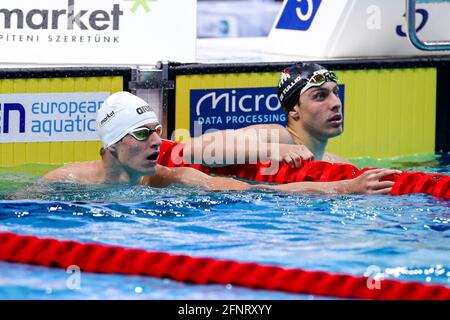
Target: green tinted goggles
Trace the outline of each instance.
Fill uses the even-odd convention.
[[[159,124],[153,129],[152,129],[145,127],[141,127],[133,130],[128,133],[129,134],[139,141],[144,141],[148,139],[153,133],[155,133],[159,136],[161,136],[162,130],[162,126],[163,125]]]
[[[319,87],[323,85],[327,80],[330,81],[337,83],[338,82],[338,78],[336,74],[332,71],[324,70],[320,70],[315,72],[314,72],[310,79],[309,79],[307,83],[302,89],[300,93],[300,95],[307,91],[309,89],[313,87]]]

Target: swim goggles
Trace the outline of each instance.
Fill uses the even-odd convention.
[[[162,130],[162,126],[163,125],[159,124],[153,129],[152,129],[145,127],[141,127],[133,130],[127,133],[129,134],[139,141],[144,141],[148,139],[153,133],[155,133],[159,136],[161,136]]]
[[[332,71],[324,70],[317,70],[319,71],[315,71],[307,83],[302,89],[300,92],[300,96],[301,95],[309,89],[313,87],[319,87],[323,85],[327,80],[332,81],[336,83],[338,82],[338,78],[336,74]]]

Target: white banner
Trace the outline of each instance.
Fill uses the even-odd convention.
[[[192,63],[195,59],[196,37],[196,0],[16,0],[0,0],[0,63],[78,64],[125,64],[153,65],[160,60],[167,60]]]
[[[409,41],[406,34],[405,7],[405,0],[286,0],[274,25],[267,41],[265,51],[269,52],[300,56],[306,56],[326,58],[335,57],[409,56],[439,54],[442,56],[443,52],[422,51],[414,47]],[[450,2],[439,3],[418,3],[416,7],[416,31],[419,38],[423,41],[450,41]]]
[[[94,141],[99,140],[96,130],[96,112],[101,106],[103,102],[110,94],[110,92],[73,92],[65,93],[0,94],[0,143],[27,142],[48,142],[71,141]]]

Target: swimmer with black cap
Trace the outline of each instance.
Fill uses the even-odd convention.
[[[102,160],[74,163],[70,164],[46,174],[40,182],[48,182],[55,181],[85,184],[141,184],[156,187],[165,187],[171,185],[182,185],[199,187],[210,190],[243,190],[252,188],[276,190],[290,192],[361,193],[388,193],[394,184],[390,181],[379,181],[384,177],[399,171],[382,169],[370,170],[355,179],[332,182],[301,182],[279,185],[251,185],[245,182],[226,177],[213,177],[192,168],[183,167],[177,168],[169,168],[157,164],[161,142],[160,135],[162,128],[155,114],[144,100],[127,92],[119,92],[113,94],[105,100],[97,115],[97,129],[103,145]]]
[[[293,167],[301,168],[302,160],[321,160],[338,163],[350,163],[344,159],[326,152],[326,147],[329,139],[340,135],[343,131],[342,104],[339,97],[338,79],[335,73],[318,64],[312,63],[297,63],[282,71],[278,85],[278,97],[281,105],[287,116],[286,127],[276,124],[258,124],[235,130],[225,130],[201,136],[187,143],[186,148],[193,154],[207,150],[214,149],[214,145],[208,142],[212,140],[216,141],[226,136],[230,141],[231,131],[237,139],[251,132],[264,132],[264,134],[258,134],[258,139],[248,147],[237,144],[235,151],[239,159],[250,159],[249,153],[255,155],[252,157],[273,153],[269,159],[287,162]],[[230,154],[233,143],[228,141],[222,154]],[[228,157],[224,156],[224,164],[233,164]],[[255,146],[256,146],[269,152],[259,152]],[[267,160],[259,158],[258,160]],[[273,139],[274,135],[277,139]]]
[[[327,153],[325,151],[329,139],[340,135],[343,131],[342,103],[339,96],[338,78],[334,72],[328,70],[319,64],[311,63],[298,63],[283,70],[278,85],[278,96],[280,103],[287,115],[287,125],[286,129],[290,136],[284,135],[283,143],[289,143],[305,145],[314,155],[314,159],[319,160],[325,160],[331,162],[348,162],[341,158]]]

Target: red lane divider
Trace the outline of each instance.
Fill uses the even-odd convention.
[[[439,285],[430,285],[414,282],[402,282],[394,280],[380,280],[380,289],[368,289],[368,278],[341,274],[332,274],[325,272],[290,269],[274,266],[266,266],[253,263],[247,263],[209,258],[201,258],[135,249],[95,244],[85,244],[73,241],[64,241],[19,235],[12,233],[0,233],[0,260],[11,262],[65,268],[75,264],[82,270],[88,272],[151,276],[159,278],[167,278],[178,281],[199,284],[229,284],[256,289],[274,290],[297,293],[355,299],[405,299],[450,300],[450,288]]]
[[[220,167],[210,167],[199,164],[186,164],[183,160],[183,144],[168,140],[163,140],[161,147],[161,154],[158,160],[159,164],[170,167],[183,166],[195,168],[203,172],[229,176],[234,176],[245,179],[266,182],[284,183],[306,181],[335,181],[349,179],[359,176],[364,172],[372,168],[365,168],[360,170],[353,165],[345,164],[334,164],[322,161],[304,162],[300,169],[291,168],[285,163],[280,163],[277,172],[270,172],[270,163],[244,164],[231,165]],[[403,172],[399,175],[392,175],[384,179],[393,181],[394,185],[391,191],[390,195],[399,195],[415,193],[426,193],[442,199],[450,199],[450,177],[439,174],[430,174],[419,172]]]

